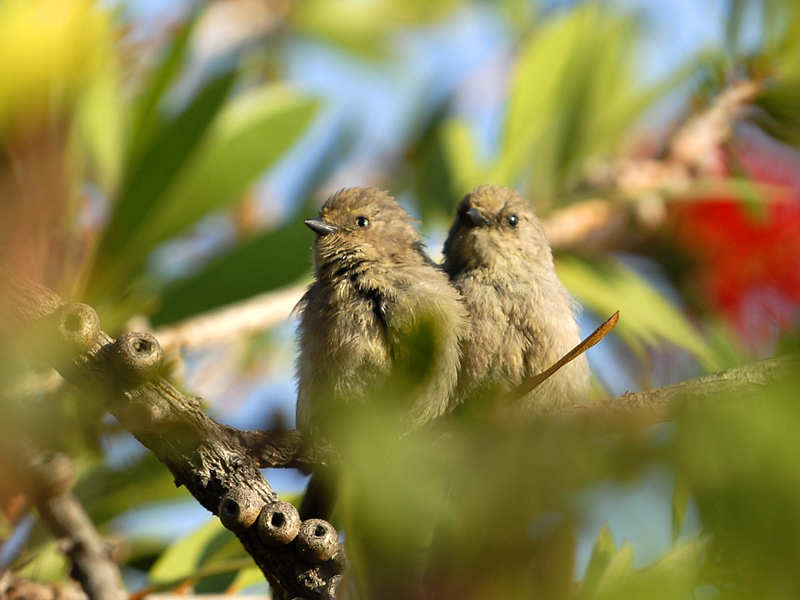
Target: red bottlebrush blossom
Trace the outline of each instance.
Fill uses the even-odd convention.
[[[756,182],[780,186],[780,193],[764,192],[762,202],[749,204],[741,199],[731,197],[710,199],[673,205],[677,244],[698,262],[693,275],[696,285],[711,306],[729,318],[748,342],[760,345],[771,340],[777,328],[784,329],[796,325],[800,304],[800,153],[760,134],[744,132],[733,152],[733,162]]]

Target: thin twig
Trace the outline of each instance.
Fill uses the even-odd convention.
[[[598,343],[615,327],[619,319],[619,311],[616,311],[613,315],[598,327],[592,333],[556,362],[544,371],[525,380],[520,385],[501,396],[497,402],[497,407],[506,407],[518,400],[535,389],[560,369]]]
[[[79,501],[69,490],[74,478],[74,468],[69,457],[61,453],[49,453],[39,450],[22,434],[4,425],[1,446],[3,456],[14,464],[14,469],[27,501],[36,508],[43,522],[59,542],[63,552],[69,556],[72,564],[71,576],[79,583],[90,600],[125,600],[125,596],[118,567],[113,559],[110,547],[102,538]]]

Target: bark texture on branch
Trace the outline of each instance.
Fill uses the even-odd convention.
[[[0,577],[0,600],[87,600],[87,595],[79,589],[75,587],[58,586],[54,584],[46,584],[34,582],[23,578],[15,577],[11,571],[5,571]]]
[[[78,499],[69,491],[74,479],[74,467],[70,458],[63,453],[51,453],[38,450],[22,434],[3,428],[0,448],[3,456],[10,460],[14,479],[19,483],[28,503],[35,507],[45,525],[59,542],[60,548],[70,559],[72,565],[71,576],[80,584],[89,600],[124,600],[127,596],[123,590],[119,570],[112,556],[112,549],[101,537]],[[3,593],[20,595],[25,587],[23,583]],[[35,597],[48,591],[44,588],[30,588]],[[10,580],[4,580],[2,584],[10,584]]]
[[[329,548],[309,560],[307,531],[300,549],[295,518],[291,506],[281,502],[258,469],[268,467],[319,465],[322,459],[303,448],[300,434],[295,431],[274,432],[240,431],[217,423],[202,412],[199,399],[186,397],[157,376],[157,342],[146,334],[132,334],[116,342],[99,330],[92,339],[93,326],[82,323],[85,310],[78,305],[67,305],[51,291],[0,269],[0,316],[14,314],[16,327],[38,323],[62,333],[52,344],[71,354],[68,360],[51,357],[60,374],[88,395],[102,399],[112,414],[171,470],[177,484],[184,485],[203,506],[221,517],[228,528],[234,531],[275,589],[277,598],[332,598],[341,578],[342,554],[338,550],[331,561]],[[586,405],[570,407],[557,412],[555,417],[573,420],[598,433],[638,428],[670,420],[687,406],[686,397],[699,404],[749,398],[762,389],[800,371],[800,355],[795,354],[754,363],[655,390],[627,394]],[[286,525],[277,528],[270,516],[278,514]],[[325,526],[311,528],[329,534]],[[140,370],[136,356],[144,357]],[[0,322],[7,330],[10,324]]]
[[[2,285],[1,315],[13,317],[12,328],[21,330],[26,325],[32,325],[46,336],[53,333],[52,345],[60,350],[53,355],[54,365],[61,375],[89,396],[103,400],[111,413],[172,472],[177,485],[182,485],[208,510],[218,515],[223,507],[228,528],[234,532],[270,582],[277,597],[332,598],[340,578],[341,562],[336,560],[310,562],[302,556],[295,541],[281,546],[268,545],[260,538],[256,524],[258,512],[281,501],[261,473],[259,467],[298,465],[304,460],[299,448],[300,436],[294,432],[254,432],[240,431],[217,423],[201,410],[201,399],[185,396],[168,383],[156,376],[160,349],[149,334],[129,334],[116,341],[97,329],[92,340],[91,313],[82,305],[67,305],[52,291],[0,269]],[[254,457],[252,448],[258,448],[261,455]]]
[[[556,413],[560,417],[576,420],[601,433],[643,427],[672,420],[683,411],[715,403],[730,404],[738,400],[749,400],[767,388],[800,373],[800,354],[795,353],[751,363],[657,389],[626,394],[583,405],[567,407]]]

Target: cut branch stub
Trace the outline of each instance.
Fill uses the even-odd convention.
[[[333,558],[339,549],[338,535],[333,526],[325,520],[319,519],[309,519],[302,522],[296,541],[297,548],[301,556],[312,563],[319,563],[327,561]]]
[[[114,344],[111,353],[113,368],[117,375],[129,384],[138,385],[150,380],[159,375],[163,359],[163,350],[154,336],[145,332],[133,332],[121,335]]]
[[[218,509],[218,515],[223,526],[227,529],[236,533],[244,531],[255,523],[262,509],[264,502],[258,494],[248,489],[239,488],[229,491],[221,500]]]
[[[100,331],[100,322],[97,313],[88,305],[81,303],[70,303],[59,307],[54,314],[57,333],[62,346],[66,351],[73,356],[86,352],[94,346],[98,339]]]
[[[290,503],[279,501],[264,506],[258,518],[257,530],[260,540],[269,546],[280,546],[288,544],[296,538],[300,530],[301,521],[297,509]]]

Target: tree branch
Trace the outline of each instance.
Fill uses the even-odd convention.
[[[0,600],[87,600],[87,595],[77,588],[58,586],[54,584],[36,583],[23,578],[16,577],[8,570],[0,575]]]
[[[50,290],[0,269],[3,295],[0,299],[1,315],[11,315],[12,323],[0,323],[3,328],[22,331],[24,325],[32,325],[42,335],[33,349],[56,348],[58,352],[48,352],[48,358],[61,375],[89,396],[104,401],[109,411],[173,473],[177,485],[183,485],[207,509],[220,517],[224,525],[235,533],[278,594],[312,599],[333,597],[342,569],[340,554],[331,560],[308,551],[309,538],[317,533],[330,537],[330,525],[321,521],[318,527],[301,527],[294,508],[282,501],[262,476],[259,467],[303,464],[303,454],[299,451],[300,437],[296,432],[244,432],[219,424],[201,411],[200,399],[186,397],[158,376],[162,351],[150,334],[125,334],[115,341],[99,329],[96,313],[86,305],[65,303]],[[257,460],[251,455],[253,446],[260,447],[261,455]]]
[[[766,388],[776,384],[800,372],[800,352],[783,356],[767,359],[660,388],[636,393],[629,392],[619,397],[610,398],[583,405],[567,407],[556,412],[557,417],[575,420],[600,433],[641,428],[672,420],[683,410],[689,410],[712,403],[729,403],[740,400],[750,400]]]
[[[188,346],[196,347],[236,339],[242,336],[263,331],[286,321],[305,290],[305,284],[291,286],[256,296],[244,301],[232,304],[185,320],[179,323],[153,331],[165,352],[176,350]]]
[[[80,502],[69,490],[74,479],[74,468],[69,457],[61,453],[48,453],[37,449],[19,432],[10,430],[4,425],[1,446],[3,455],[13,463],[13,469],[28,502],[36,508],[42,520],[59,542],[63,552],[69,556],[72,564],[71,576],[78,581],[90,600],[123,600],[127,597],[122,588],[121,579],[117,566],[111,556],[111,549],[100,536]]]
[[[275,432],[240,431],[217,423],[200,411],[200,399],[184,396],[164,380],[157,377],[160,347],[150,334],[126,334],[115,341],[89,322],[94,312],[84,305],[67,305],[51,291],[0,269],[0,308],[16,317],[11,329],[33,324],[60,333],[51,345],[61,348],[61,359],[55,354],[49,358],[64,377],[90,396],[104,399],[110,412],[170,469],[178,485],[185,485],[195,498],[234,531],[277,592],[314,599],[333,597],[341,576],[342,562],[341,551],[330,561],[330,547],[317,557],[312,549],[319,540],[308,540],[309,536],[336,540],[330,524],[305,522],[301,527],[292,506],[282,503],[257,469],[264,466],[308,466],[319,463],[326,454],[314,455],[303,448],[300,435],[297,431]],[[800,370],[800,355],[795,354],[754,363],[647,392],[632,393],[558,411],[555,417],[578,421],[596,433],[639,428],[673,419],[680,409],[687,408],[686,397],[701,403],[744,399]],[[274,522],[289,522],[292,528],[275,529]],[[10,324],[0,321],[0,326],[8,330]],[[270,517],[282,513],[277,521]]]

